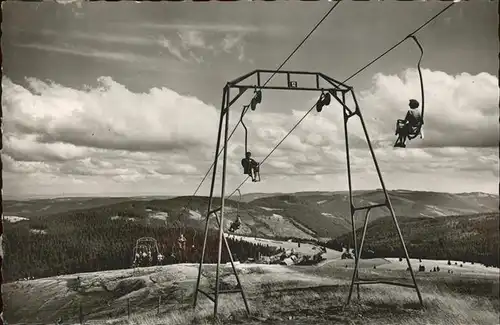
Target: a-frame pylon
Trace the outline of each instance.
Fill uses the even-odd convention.
[[[390,199],[371,143],[363,117],[360,110],[354,93],[351,88],[351,93],[355,107],[354,111],[350,110],[346,104],[345,93],[342,93],[342,99],[335,97],[343,105],[343,114],[346,155],[348,176],[349,196],[350,211],[352,228],[352,233],[354,245],[355,264],[348,296],[346,306],[350,305],[354,284],[357,288],[358,301],[360,298],[359,286],[363,284],[381,284],[401,286],[415,289],[420,303],[423,307],[422,297],[418,287],[413,269],[411,265],[407,249]],[[372,279],[359,279],[359,263],[365,239],[368,223],[369,214],[371,209],[386,207],[392,216],[401,243],[413,282],[413,284],[409,284],[396,282]],[[375,166],[384,195],[385,201],[382,203],[365,206],[355,207],[353,201],[353,197],[351,173],[348,133],[348,120],[354,116],[358,116],[360,120],[367,143]],[[366,210],[361,241],[359,248],[357,244],[355,220],[355,212]]]
[[[256,70],[227,83],[223,91],[218,133],[208,207],[207,209],[203,248],[200,260],[193,307],[197,305],[198,293],[202,293],[214,302],[214,316],[217,315],[219,299],[219,295],[225,293],[241,293],[247,312],[250,313],[247,300],[234,264],[233,258],[223,230],[224,220],[225,193],[227,160],[227,152],[229,121],[229,108],[249,89],[262,89],[304,91],[328,92],[343,107],[346,152],[350,203],[350,210],[355,251],[355,267],[347,301],[347,306],[350,302],[354,285],[358,287],[358,298],[359,296],[359,284],[371,284],[378,283],[403,286],[416,289],[420,304],[423,304],[422,299],[409,258],[407,250],[390,200],[367,132],[366,126],[361,113],[352,87],[346,85],[322,73],[302,71]],[[359,261],[368,223],[369,210],[385,206],[390,212],[396,226],[401,243],[403,247],[414,285],[387,281],[360,279],[358,275]],[[384,193],[385,199],[383,203],[360,207],[354,207],[353,200],[347,122],[352,116],[359,116],[364,132],[378,175]],[[213,295],[200,289],[200,283],[205,255],[210,217],[215,217],[219,231],[218,252],[216,275],[216,282]],[[220,290],[219,285],[221,255],[223,241],[229,256],[233,272],[237,280],[237,288],[233,290]],[[221,144],[221,136],[224,127],[224,135],[222,177],[220,204],[216,209],[213,205],[214,189],[217,171],[217,165]],[[363,229],[363,234],[359,250],[357,246],[354,216],[356,211],[366,210],[366,216]],[[277,74],[286,76],[287,85],[268,85],[261,82],[263,74]],[[292,78],[299,75],[313,77],[314,83],[309,86],[300,86]],[[354,105],[354,110],[350,109],[346,103],[346,94],[351,94]],[[238,93],[231,100],[229,91],[233,88],[238,89]],[[252,77],[256,77],[253,84],[241,84],[245,81],[249,81]],[[320,112],[322,108],[317,106],[317,111]]]
[[[219,125],[217,142],[215,154],[215,161],[213,166],[212,183],[211,181],[210,195],[207,212],[202,253],[200,258],[198,274],[194,296],[193,307],[197,307],[198,293],[202,293],[214,303],[214,317],[217,317],[219,298],[220,294],[235,293],[240,293],[244,302],[247,313],[250,314],[249,308],[245,293],[235,267],[233,258],[226,236],[224,236],[225,192],[226,179],[227,157],[228,130],[229,126],[229,108],[232,103],[229,102],[229,87],[225,86],[223,93],[223,97]],[[200,284],[207,243],[207,238],[208,234],[210,217],[215,217],[219,232],[218,247],[218,255],[216,271],[216,280],[214,292],[210,293],[200,289]],[[230,290],[220,290],[220,266],[222,254],[222,242],[224,242],[227,252],[229,256],[232,269],[237,281],[237,288]],[[221,199],[220,206],[214,209],[213,207],[214,187],[216,178],[218,155],[220,149],[221,135],[224,121],[225,121],[224,132],[223,160],[222,173]],[[243,92],[240,93],[232,102],[241,96]]]

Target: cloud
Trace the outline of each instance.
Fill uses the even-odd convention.
[[[228,33],[224,38],[221,45],[223,51],[227,53],[233,53],[234,49],[237,52],[239,61],[244,61],[245,59],[245,54],[243,38],[244,36],[245,35],[241,33],[239,34]]]
[[[184,30],[180,32],[179,31],[178,35],[181,41],[183,48],[189,52],[190,57],[198,63],[203,63],[203,57],[195,54],[195,51],[201,51],[204,53],[208,51],[214,53],[216,52],[214,46],[208,44],[204,36],[200,31],[192,30]]]
[[[179,48],[174,45],[173,42],[169,40],[164,37],[163,37],[158,40],[158,41],[160,45],[168,50],[170,54],[182,61],[187,62],[190,60],[184,56],[181,52]]]
[[[161,34],[161,36],[138,36],[97,32],[92,33],[79,31],[63,31],[43,29],[35,33],[44,36],[56,37],[60,45],[52,45],[40,43],[20,44],[14,44],[14,46],[34,49],[44,51],[62,53],[72,55],[136,63],[148,61],[158,64],[160,62],[152,57],[124,52],[110,51],[105,51],[81,44],[77,46],[71,45],[78,41],[88,41],[108,44],[112,43],[129,46],[129,45],[146,47],[159,46],[166,49],[172,57],[183,62],[193,62],[200,63],[204,62],[204,56],[209,54],[213,56],[222,53],[235,54],[240,62],[245,60],[243,36],[246,35],[241,32],[237,33],[233,32],[223,35],[221,41],[221,35],[205,30],[191,29],[186,26],[174,34]],[[21,33],[24,29],[16,29]]]
[[[424,140],[415,140],[412,146],[421,147],[497,147],[499,135],[498,124],[498,78],[486,73],[481,73],[475,76],[465,73],[453,76],[442,72],[422,69],[425,91],[425,111]],[[361,92],[360,101],[364,116],[368,121],[373,138],[380,141],[392,141],[396,118],[403,118],[406,113],[409,98],[415,98],[420,101],[420,87],[417,71],[410,69],[404,72],[402,76],[377,74],[373,79],[373,85],[371,89]]]
[[[86,149],[72,144],[62,143],[60,142],[51,144],[45,143],[40,143],[36,141],[36,137],[32,135],[22,135],[12,136],[11,134],[7,134],[4,139],[3,144],[3,152],[18,161],[43,161],[48,162],[52,161],[57,162],[61,162],[69,160],[82,158],[87,155]]]
[[[3,143],[2,157],[6,195],[86,191],[90,193],[136,193],[191,194],[213,161],[219,115],[216,108],[193,97],[185,96],[166,88],[155,88],[143,93],[134,93],[109,77],[100,77],[98,87],[78,90],[54,83],[28,78],[23,86],[3,77]],[[497,78],[487,74],[450,76],[442,72],[424,70],[426,85],[426,132],[424,140],[414,140],[407,149],[393,150],[395,119],[404,116],[408,99],[419,95],[419,86],[415,71],[409,70],[399,76],[375,75],[372,88],[356,93],[388,188],[413,188],[458,191],[496,189],[498,176],[498,113],[495,109],[498,102]],[[346,157],[341,108],[334,102],[320,113],[313,110],[261,167],[262,182],[245,185],[248,191],[284,191],[346,189]],[[257,160],[262,160],[306,112],[290,109],[302,103],[280,99],[283,111],[269,111],[273,104],[272,95],[267,93],[257,111],[250,111],[244,120],[248,128],[248,148]],[[370,154],[363,142],[363,133],[359,122],[354,117],[349,123],[351,149],[350,154],[355,188],[380,188]],[[244,155],[244,134],[241,128],[234,135],[228,146],[227,189],[229,193],[244,179],[240,162]],[[239,114],[233,113],[230,120],[230,130],[238,122]],[[208,177],[199,193],[206,194],[212,177]],[[310,104],[317,96],[303,97],[303,104]]]
[[[186,62],[197,62],[198,64],[204,62],[204,57],[209,56],[216,56],[223,53],[236,55],[238,61],[242,62],[246,59],[243,39],[244,35],[243,33],[237,34],[231,33],[225,35],[221,42],[220,37],[212,35],[208,35],[204,31],[184,29],[177,33],[178,41],[172,38],[168,39],[162,37],[159,41],[160,45],[168,49],[171,54],[180,60]]]
[[[237,47],[240,42],[241,42],[243,35],[244,34],[227,34],[223,40],[222,43],[222,48],[225,52],[230,53],[233,48]]]
[[[162,29],[187,30],[205,31],[216,32],[240,32],[244,33],[257,32],[265,30],[276,29],[283,29],[279,26],[272,26],[260,27],[252,25],[221,24],[204,24],[202,23],[190,24],[183,23],[165,24],[143,23],[134,24],[135,28],[157,29]]]
[[[156,68],[159,64],[164,65],[164,58],[155,58],[155,56],[149,56],[124,52],[98,50],[91,46],[85,46],[82,44],[69,46],[68,43],[75,43],[75,39],[105,43],[116,43],[124,45],[145,46],[159,46],[168,50],[169,54],[178,61],[187,62],[191,62],[191,59],[196,62],[200,62],[200,58],[193,55],[193,53],[183,54],[179,46],[176,46],[173,41],[168,39],[163,36],[158,38],[127,36],[103,33],[88,33],[73,31],[69,33],[51,30],[42,30],[38,33],[45,36],[56,36],[61,38],[60,45],[52,45],[40,43],[20,44],[15,44],[13,46],[33,49],[42,51],[53,52],[78,56],[96,58],[140,64],[142,67],[145,63],[149,63]]]
[[[186,49],[196,48],[203,49],[213,50],[213,46],[207,45],[202,33],[200,31],[192,30],[185,30],[183,31],[178,33],[180,39],[181,39],[183,47]]]
[[[78,56],[89,57],[119,61],[123,61],[133,63],[143,62],[145,60],[151,60],[151,58],[138,55],[134,54],[119,52],[109,51],[104,51],[93,49],[63,47],[44,44],[38,43],[31,43],[29,44],[13,44],[13,46],[33,49],[50,52],[54,52],[68,54]]]
[[[95,32],[91,33],[73,30],[71,31],[62,31],[46,29],[43,29],[36,32],[45,36],[52,36],[68,38],[72,39],[85,40],[95,41],[109,43],[115,43],[131,45],[150,45],[155,44],[155,40],[150,37],[141,37],[128,35],[124,35]],[[22,28],[17,30],[22,31]]]
[[[15,84],[5,77],[3,81],[4,133],[8,153],[19,156],[21,152],[32,157],[43,156],[41,152],[45,151],[46,159],[50,150],[56,151],[73,150],[69,155],[77,156],[83,153],[75,148],[88,148],[133,151],[181,152],[188,148],[197,148],[211,143],[210,138],[216,135],[210,127],[203,128],[212,120],[214,125],[217,118],[217,113],[214,107],[207,105],[195,98],[183,96],[171,90],[154,88],[147,93],[132,93],[122,85],[107,77],[101,77],[97,88],[81,91],[69,88],[53,83],[48,83],[35,79],[27,79],[27,88]],[[72,145],[66,148],[61,144]]]

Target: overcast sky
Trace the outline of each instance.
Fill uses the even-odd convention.
[[[2,45],[3,57],[3,190],[6,197],[89,195],[191,195],[213,161],[222,88],[226,82],[255,69],[276,69],[334,3],[280,2],[275,3],[243,2],[232,3],[102,2],[71,4],[13,2],[3,3]],[[498,26],[497,3],[479,0],[456,4],[417,35],[425,50],[422,64],[426,95],[425,138],[411,141],[406,149],[393,149],[395,120],[405,116],[409,97],[420,99],[418,75],[415,68],[420,53],[413,42],[406,42],[348,82],[356,91],[387,187],[436,191],[498,193]],[[338,80],[343,80],[397,42],[447,5],[441,2],[361,2],[343,1],[283,68],[291,70],[308,70],[322,72]],[[333,103],[319,114],[314,110],[262,166],[260,183],[247,182],[241,192],[343,190],[347,188],[345,153],[341,110]],[[319,94],[299,92],[265,91],[261,105],[246,116],[249,133],[249,148],[257,160],[262,159],[315,102]],[[357,120],[349,121],[354,189],[366,189],[380,187]],[[235,133],[228,148],[228,192],[232,192],[244,178],[239,161],[244,157],[243,132],[242,128]],[[243,105],[250,100],[246,95],[232,107],[231,130]],[[209,177],[198,194],[208,195]]]

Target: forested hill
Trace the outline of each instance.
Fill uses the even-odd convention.
[[[399,217],[398,222],[406,244],[408,252],[411,257],[425,259],[456,260],[471,262],[478,262],[490,266],[499,266],[499,246],[500,212],[469,215],[449,216],[438,218],[429,218],[419,217],[415,218],[405,217]],[[403,257],[404,253],[392,217],[385,217],[377,220],[368,226],[362,257]],[[351,234],[347,234],[329,242],[327,246],[336,249],[348,246],[353,247]],[[358,246],[361,239],[362,229],[358,229],[357,234]]]
[[[181,232],[186,236],[189,253],[170,261],[196,261],[202,239],[202,232],[208,201],[207,197],[177,197],[172,199],[124,198],[78,198],[26,201],[4,201],[4,242],[5,254],[4,275],[7,280],[29,276],[40,276],[130,267],[132,260],[132,252],[136,240],[141,237],[153,237],[159,242],[161,254],[170,255],[175,251],[176,240]],[[480,193],[456,194],[403,191],[392,191],[390,196],[397,213],[412,255],[430,258],[438,257],[460,259],[467,258],[498,264],[498,214],[490,214],[498,209],[498,196]],[[249,202],[226,200],[225,230],[239,214],[243,223],[237,234],[271,238],[300,238],[310,240],[327,237],[339,239],[333,245],[348,241],[346,234],[351,229],[347,193],[309,192],[260,197]],[[378,254],[384,256],[398,255],[397,236],[387,236],[392,224],[384,209],[373,209],[367,244]],[[265,254],[271,251],[266,247],[257,247],[248,243],[233,243],[235,251],[240,258],[252,257],[259,252]],[[356,192],[355,206],[382,202],[383,196],[380,191]],[[437,253],[436,239],[441,237],[446,247],[453,247],[450,251]],[[212,234],[209,240],[209,261],[214,258],[216,237]],[[357,217],[357,228],[362,225],[362,219]],[[214,199],[214,206],[220,204],[219,199]],[[211,221],[211,228],[215,229],[215,220]],[[466,214],[470,216],[447,216]]]

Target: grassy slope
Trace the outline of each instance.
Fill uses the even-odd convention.
[[[412,289],[376,285],[361,287],[361,304],[357,303],[354,295],[352,307],[344,312],[341,308],[347,296],[352,269],[352,261],[341,260],[318,267],[288,267],[273,265],[242,265],[238,267],[241,280],[245,289],[253,316],[249,319],[244,318],[241,311],[243,304],[238,294],[222,295],[220,303],[221,323],[226,324],[244,323],[257,325],[270,324],[423,324],[497,324],[499,315],[498,282],[498,269],[462,275],[458,269],[452,276],[444,271],[439,273],[417,272],[417,280],[424,299],[425,310],[417,310],[417,296]],[[184,309],[191,301],[197,273],[196,265],[185,264],[153,268],[144,268],[139,271],[127,270],[81,274],[81,285],[78,292],[75,285],[76,275],[72,275],[8,284],[3,288],[6,307],[4,315],[9,322],[52,322],[62,315],[67,323],[78,318],[78,306],[81,301],[86,322],[100,324],[206,324],[213,309],[211,301],[201,296],[196,314],[189,309]],[[362,263],[359,276],[396,279],[409,282],[409,273],[391,267],[391,263],[380,259]],[[201,284],[206,290],[214,284],[214,265],[206,265]],[[223,270],[222,287],[233,288],[236,283],[228,268]],[[127,319],[127,298],[130,298],[132,317]],[[159,315],[156,315],[159,294],[163,297]],[[372,269],[374,264],[379,266],[376,270]]]

